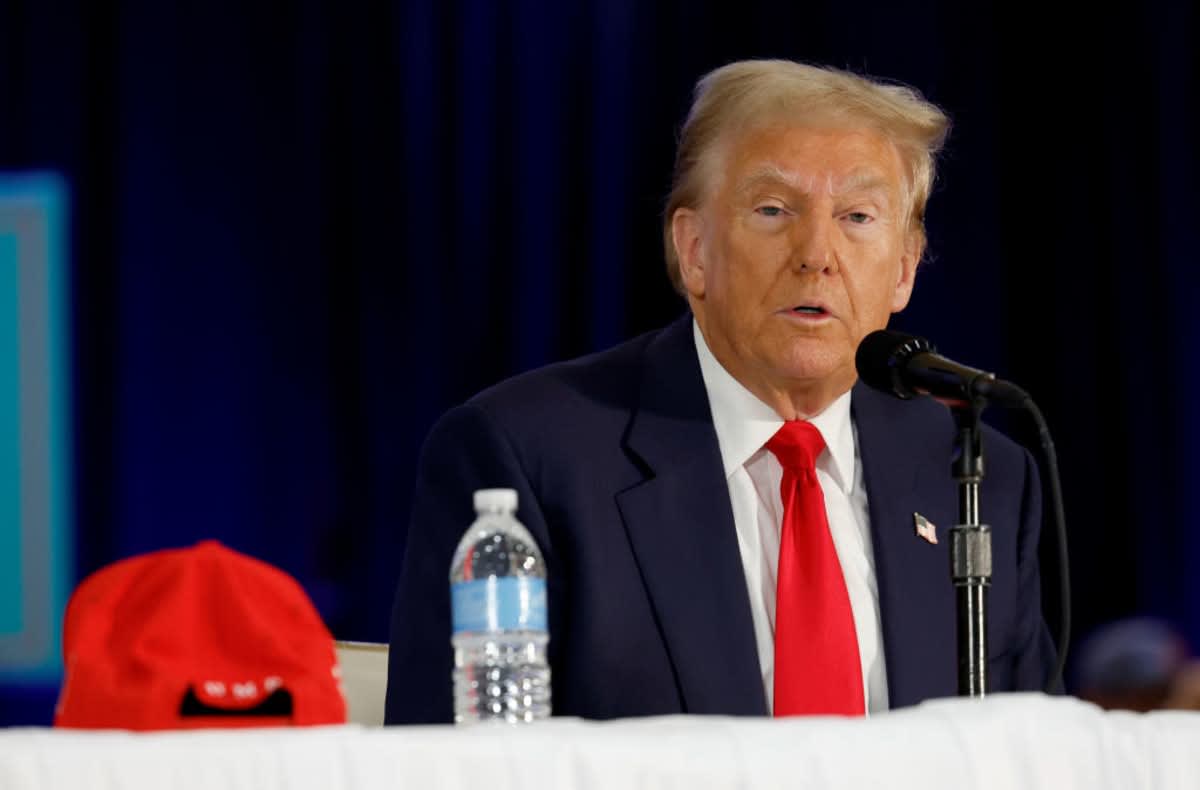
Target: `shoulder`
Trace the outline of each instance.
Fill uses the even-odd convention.
[[[859,431],[889,434],[892,439],[890,444],[922,457],[922,449],[933,451],[931,456],[950,462],[946,452],[952,450],[957,437],[957,428],[951,410],[933,398],[925,397],[903,400],[870,388],[860,382],[854,387],[852,405],[855,420]],[[1024,447],[984,421],[982,425],[982,438],[987,476],[1024,478],[1033,458]]]
[[[612,420],[626,421],[639,404],[648,371],[653,368],[656,376],[671,376],[687,364],[680,359],[689,348],[694,361],[690,316],[686,316],[661,329],[646,333],[609,349],[574,359],[549,365],[511,377],[478,393],[462,406],[521,436],[533,436],[548,430],[584,430],[591,426],[611,430]]]
[[[552,364],[511,377],[485,389],[468,400],[467,405],[497,417],[509,417],[521,414],[539,414],[543,416],[562,409],[596,407],[615,401],[628,402],[640,378],[645,348],[659,332],[652,332],[603,351],[570,360]]]
[[[434,425],[426,441],[427,452],[431,445],[444,445],[505,447],[517,455],[567,452],[571,447],[620,440],[637,408],[646,371],[660,359],[664,342],[674,348],[691,324],[681,319],[661,330],[652,331],[603,351],[552,364],[513,376],[487,388],[445,413]]]

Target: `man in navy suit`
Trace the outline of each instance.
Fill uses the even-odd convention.
[[[388,723],[449,721],[452,716],[448,569],[454,548],[472,518],[472,491],[507,486],[519,492],[519,517],[542,547],[547,568],[554,713],[599,718],[678,713],[770,715],[781,676],[795,671],[775,654],[776,614],[810,605],[777,589],[787,510],[780,487],[784,469],[767,443],[790,422],[806,421],[822,440],[815,466],[850,629],[858,710],[870,713],[956,693],[955,606],[943,530],[956,522],[956,489],[948,470],[956,431],[948,409],[929,399],[903,402],[857,385],[853,358],[859,342],[907,304],[924,247],[923,215],[947,118],[912,90],[786,61],[748,61],[725,66],[702,79],[681,137],[663,229],[669,273],[691,312],[671,326],[599,354],[537,370],[499,384],[449,412],[434,428],[423,450],[404,562],[393,616],[387,709]],[[985,428],[987,471],[981,490],[982,520],[993,528],[993,581],[989,601],[989,672],[992,691],[1041,688],[1052,652],[1040,609],[1037,551],[1041,509],[1037,470],[1027,452]]]

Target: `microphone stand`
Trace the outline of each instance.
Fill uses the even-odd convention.
[[[959,522],[950,532],[951,578],[956,589],[957,609],[958,691],[960,696],[984,697],[987,691],[987,656],[986,601],[992,573],[991,528],[979,523],[979,488],[984,469],[979,418],[986,403],[981,397],[974,397],[967,403],[955,404],[952,410],[958,429],[955,456],[951,465],[951,472],[959,487]]]

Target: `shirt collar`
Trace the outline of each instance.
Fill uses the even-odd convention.
[[[727,480],[758,453],[784,423],[776,412],[747,389],[729,373],[711,353],[697,323],[693,320],[693,335]],[[848,495],[852,492],[856,460],[853,431],[850,414],[851,392],[847,390],[820,413],[808,420],[819,430],[827,446],[816,461],[834,477],[837,485]]]

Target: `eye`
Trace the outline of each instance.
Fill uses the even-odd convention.
[[[771,204],[764,204],[755,208],[755,212],[763,216],[770,217],[782,217],[785,212],[783,207]]]
[[[864,212],[851,212],[846,215],[846,217],[849,221],[855,224],[867,224],[873,221],[874,218],[870,215]]]

